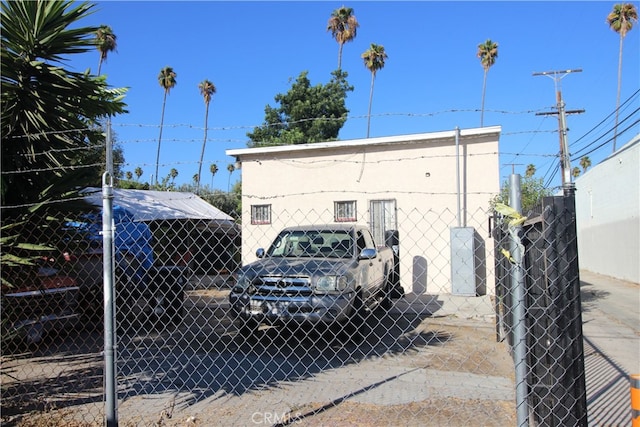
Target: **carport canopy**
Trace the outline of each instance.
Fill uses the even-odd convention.
[[[201,220],[214,229],[222,229],[232,233],[238,231],[238,227],[233,218],[210,204],[193,193],[128,189],[113,189],[114,204],[122,207],[134,214],[134,221],[139,222],[182,220]],[[94,187],[90,187],[80,191],[88,203],[97,207],[102,207],[103,203],[102,189]]]

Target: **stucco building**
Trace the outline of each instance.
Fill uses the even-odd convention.
[[[284,226],[314,223],[357,222],[369,225],[378,243],[384,245],[385,231],[398,230],[401,282],[406,292],[427,293],[449,293],[452,289],[452,278],[451,227],[473,228],[480,245],[474,249],[476,260],[470,260],[482,275],[478,279],[488,292],[492,292],[493,246],[487,229],[489,201],[500,189],[498,145],[501,127],[490,127],[374,138],[293,145],[227,150],[226,154],[235,158],[242,177],[242,264],[255,260],[255,249],[266,246]]]

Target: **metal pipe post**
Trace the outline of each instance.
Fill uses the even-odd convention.
[[[528,390],[527,380],[526,339],[525,284],[523,266],[523,259],[524,253],[521,239],[522,225],[510,227],[511,240],[510,245],[510,252],[514,262],[511,269],[511,277],[513,301],[513,351],[516,385],[516,404],[517,426],[522,427],[528,427],[528,404],[527,400]],[[519,174],[511,174],[510,179],[510,206],[518,212],[522,214],[521,199],[521,178]]]
[[[106,427],[118,427],[117,414],[116,365],[115,361],[116,345],[115,322],[114,249],[113,193],[113,179],[106,171],[103,176],[103,213],[102,218],[103,228],[103,279],[104,301],[104,358],[105,362],[104,377]]]

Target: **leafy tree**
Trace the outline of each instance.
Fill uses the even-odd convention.
[[[110,27],[106,25],[101,25],[96,32],[96,47],[100,53],[100,57],[98,70],[97,74],[100,75],[102,63],[107,60],[108,53],[115,50],[117,46],[117,38]]]
[[[354,40],[357,34],[357,28],[360,26],[353,12],[353,9],[348,7],[343,6],[333,11],[327,25],[327,31],[331,31],[333,37],[339,45],[338,60],[338,70],[341,70],[341,64],[343,45],[346,43]]]
[[[201,197],[216,208],[236,219],[240,219],[242,211],[241,204],[241,182],[237,181],[234,185],[230,192],[225,192],[217,189],[210,193],[204,194]]]
[[[171,67],[167,66],[167,67],[162,68],[158,76],[158,81],[160,85],[164,91],[164,95],[163,99],[161,120],[160,127],[160,131],[158,140],[155,175],[154,177],[156,185],[158,182],[158,173],[161,143],[165,110],[167,96],[172,88],[174,88],[177,83],[176,79],[177,75]]]
[[[205,111],[205,116],[204,137],[200,159],[199,163],[198,176],[199,178],[201,177],[202,165],[205,149],[206,144],[208,127],[208,123],[209,107],[212,96],[216,93],[216,88],[214,84],[208,80],[205,80],[198,85],[201,95],[203,96],[206,108]],[[198,179],[196,190],[196,194],[199,194],[200,180]]]
[[[619,50],[618,73],[617,98],[616,105],[615,125],[613,143],[613,153],[616,149],[617,130],[619,117],[621,87],[622,71],[623,41],[626,35],[632,28],[635,22],[637,22],[638,18],[637,10],[635,5],[631,3],[621,4],[615,4],[612,10],[607,17],[607,22],[612,30],[618,33],[620,37]]]
[[[211,186],[213,189],[213,181],[214,177],[218,171],[218,166],[214,163],[212,163],[209,169],[212,176],[211,179]]]
[[[124,189],[130,189],[149,190],[150,188],[149,183],[145,182],[143,183],[136,181],[129,180],[127,179],[128,180],[123,180],[119,181],[118,186],[119,188]]]
[[[277,145],[300,144],[335,140],[346,119],[348,112],[345,101],[347,92],[353,91],[353,87],[349,85],[346,79],[347,73],[337,69],[332,74],[330,82],[325,85],[319,84],[312,87],[306,71],[301,73],[287,93],[275,95],[275,101],[281,105],[277,108],[267,105],[265,109],[265,122],[246,135],[251,139],[247,146],[253,147]]]
[[[370,124],[372,101],[373,97],[374,83],[377,71],[381,69],[385,66],[385,62],[387,58],[387,55],[383,46],[371,43],[370,48],[364,52],[361,56],[364,61],[365,67],[370,71],[372,76],[371,81],[368,112],[367,133],[367,138],[369,138],[370,130]]]
[[[496,60],[498,56],[498,44],[493,42],[488,38],[483,44],[478,45],[477,56],[480,60],[482,66],[484,70],[483,85],[482,93],[481,112],[481,121],[480,126],[483,127],[483,121],[486,87],[487,75],[490,68],[494,65]]]
[[[87,52],[95,47],[95,27],[78,27],[77,22],[89,14],[93,6],[85,3],[77,5],[69,1],[30,1],[26,2],[2,2],[1,63],[1,134],[2,172],[0,189],[3,207],[60,199],[74,189],[100,182],[97,168],[83,159],[95,147],[104,145],[104,135],[97,124],[100,117],[126,112],[123,98],[126,90],[109,88],[104,77],[70,71],[62,67],[69,55]]]
[[[551,196],[553,193],[551,189],[544,187],[543,178],[536,178],[533,176],[525,176],[521,181],[521,192],[522,196],[521,200],[522,212],[525,214],[537,205],[541,201],[543,197]],[[494,197],[490,202],[491,207],[494,208],[497,202],[509,205],[510,184],[509,180],[504,180],[500,194]]]
[[[586,172],[589,167],[591,166],[591,161],[589,157],[587,156],[583,156],[580,160],[580,165],[582,168],[583,172]]]

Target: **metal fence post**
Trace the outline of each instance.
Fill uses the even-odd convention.
[[[521,238],[522,225],[516,225],[510,231],[510,252],[514,260],[511,270],[511,277],[513,300],[513,353],[515,369],[516,391],[516,404],[517,426],[522,427],[528,426],[528,405],[527,401],[528,389],[527,381],[526,334],[525,291],[525,282],[523,268],[524,253]],[[510,179],[510,198],[509,203],[512,208],[521,214],[521,182],[519,174],[511,174]]]
[[[105,396],[105,414],[107,427],[114,427],[118,425],[117,412],[116,370],[115,355],[116,348],[115,325],[115,313],[114,260],[113,186],[113,177],[106,171],[103,175],[103,212],[102,219],[103,241],[103,278],[104,300],[104,357],[105,365],[104,374]]]

